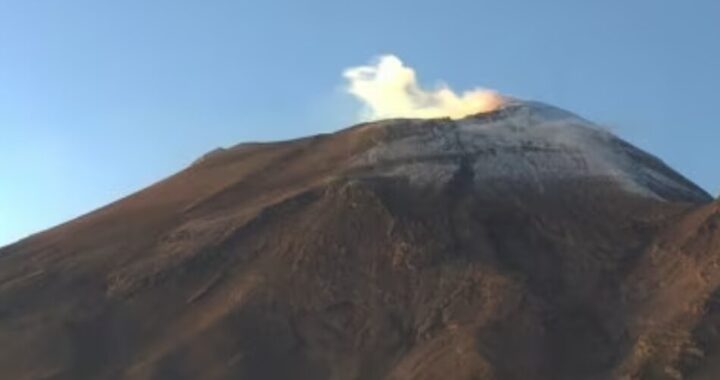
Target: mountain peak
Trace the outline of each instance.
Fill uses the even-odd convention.
[[[635,147],[595,124],[565,110],[539,102],[511,100],[499,110],[467,117],[459,120],[441,119],[402,119],[386,120],[368,124],[366,128],[383,128],[385,133],[378,143],[358,157],[354,165],[365,169],[365,174],[406,178],[412,183],[423,186],[441,185],[447,183],[463,164],[469,168],[475,186],[480,190],[493,188],[500,192],[523,190],[546,191],[562,183],[610,185],[638,195],[669,201],[702,202],[709,200],[709,195],[653,156]]]

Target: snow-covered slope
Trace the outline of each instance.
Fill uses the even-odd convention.
[[[643,196],[672,201],[704,202],[710,200],[709,195],[653,156],[633,146],[594,124],[574,114],[542,103],[514,101],[497,111],[453,121],[449,119],[421,120],[388,120],[369,124],[363,128],[384,128],[386,133],[385,137],[356,160],[354,166],[374,175],[403,177],[418,185],[434,185],[447,183],[462,169],[480,190],[487,186],[523,186],[542,191],[559,182],[576,181],[616,185],[626,190]]]

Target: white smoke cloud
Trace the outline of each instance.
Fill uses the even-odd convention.
[[[474,114],[493,111],[501,106],[504,102],[504,97],[495,91],[479,88],[464,92],[460,96],[447,86],[443,85],[434,90],[424,90],[418,83],[415,70],[407,66],[397,57],[393,55],[385,55],[378,58],[374,65],[362,66],[347,69],[342,73],[349,83],[347,88],[348,92],[358,98],[365,104],[366,108],[363,118],[373,120],[398,117],[417,118],[429,118],[448,117],[456,119]]]

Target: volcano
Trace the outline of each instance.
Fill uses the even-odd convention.
[[[0,249],[0,379],[292,379],[493,380],[718,379],[720,370],[720,203],[656,158],[575,114],[541,103],[512,101],[495,111],[458,119],[393,119],[362,124],[334,133],[275,143],[250,143],[213,151],[175,175],[94,212]]]

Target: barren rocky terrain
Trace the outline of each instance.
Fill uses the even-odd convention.
[[[0,379],[286,379],[499,380],[720,379],[720,204],[662,162],[572,114],[532,102],[459,121],[398,119],[364,124],[334,133],[284,142],[247,144],[213,151],[184,170],[148,188],[77,219],[0,249]]]

